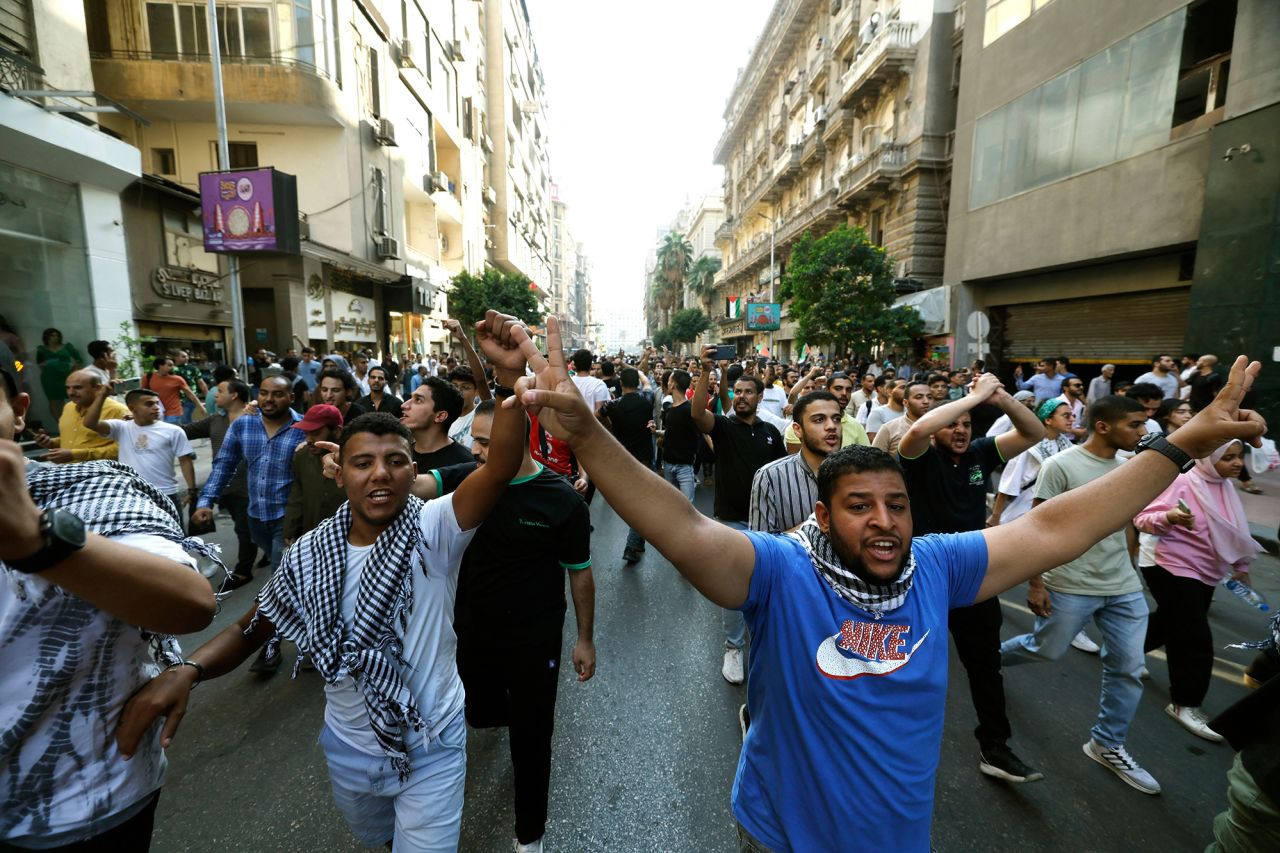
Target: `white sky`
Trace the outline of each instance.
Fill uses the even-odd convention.
[[[713,149],[722,132],[724,106],[736,78],[767,19],[774,0],[657,0],[636,4],[580,0],[527,0],[533,37],[545,77],[552,177],[569,209],[570,231],[584,244],[593,268],[594,305],[597,322],[616,309],[640,309],[644,282],[644,261],[659,228],[668,226],[686,200],[722,191],[722,173],[712,162]]]

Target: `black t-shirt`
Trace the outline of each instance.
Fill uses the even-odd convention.
[[[652,433],[648,430],[648,423],[653,420],[653,399],[646,392],[627,393],[615,400],[611,400],[602,407],[602,416],[608,418],[614,435],[631,455],[647,467],[651,467],[653,455]]]
[[[474,463],[475,458],[469,449],[465,448],[459,443],[453,441],[436,451],[428,453],[422,453],[413,448],[411,452],[419,475],[425,475],[432,470],[463,463]]]
[[[614,377],[602,380],[609,389],[612,397],[616,399],[622,395],[622,391],[619,378]]]
[[[590,519],[588,505],[565,478],[543,467],[533,477],[513,479],[475,535],[464,556],[459,577],[455,613],[455,627],[460,634],[466,631],[492,632],[493,644],[519,643],[519,635],[509,632],[510,623],[527,624],[545,620],[562,621],[566,607],[565,572],[586,569],[590,564]],[[451,493],[476,466],[453,465],[437,472],[442,493]]]
[[[380,405],[375,405],[370,394],[366,395],[357,402],[367,412],[379,412],[400,416],[403,402],[399,397],[384,391]]]
[[[1198,411],[1209,405],[1223,386],[1223,378],[1215,372],[1211,372],[1207,375],[1201,374],[1197,371],[1190,376],[1187,383],[1190,387],[1189,401],[1193,410]]]
[[[923,454],[911,460],[899,454],[911,503],[914,535],[971,531],[984,529],[987,516],[986,479],[993,469],[1003,463],[994,438],[981,437],[972,441],[966,451],[956,461],[941,452],[931,443]]]
[[[698,445],[701,441],[700,433],[691,416],[691,405],[686,402],[678,406],[672,406],[667,410],[664,421],[663,458],[666,463],[694,465]]]
[[[715,484],[714,515],[721,520],[746,522],[749,518],[750,491],[755,471],[769,462],[782,457],[786,453],[781,434],[775,427],[757,418],[751,425],[734,416],[714,415],[715,423],[711,436],[715,450]]]

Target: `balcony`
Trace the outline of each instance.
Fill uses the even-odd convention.
[[[734,222],[733,218],[730,217],[720,224],[715,233],[715,241],[718,243],[723,242],[727,243],[732,239]]]
[[[775,183],[787,183],[799,173],[802,154],[802,144],[792,144],[785,147],[782,154],[774,161],[772,171],[772,178]]]
[[[222,71],[228,122],[340,126],[343,122],[340,90],[319,70],[309,63],[282,56],[260,57],[223,56]],[[214,94],[210,56],[162,54],[138,51],[99,51],[91,54],[94,82],[104,93],[149,119],[208,122]]]
[[[847,207],[870,199],[887,189],[893,181],[901,175],[906,162],[907,147],[893,143],[884,143],[875,151],[859,160],[852,161],[834,176],[838,186],[836,204]]]
[[[824,46],[811,60],[808,70],[808,85],[810,90],[817,91],[827,79],[830,60],[830,53]]]
[[[855,118],[853,109],[836,109],[828,111],[825,127],[822,130],[822,138],[825,143],[834,138],[846,135],[852,130]]]
[[[805,139],[801,153],[801,165],[807,165],[812,162],[815,157],[824,150],[821,140],[821,135],[822,128],[820,124],[815,124],[810,130]]]
[[[952,43],[958,43],[963,39],[963,35],[966,19],[966,4],[965,0],[958,0],[954,11]]]
[[[841,106],[854,106],[874,95],[884,85],[899,76],[914,61],[916,52],[917,24],[913,22],[891,21],[863,47],[854,63],[841,78],[840,101]]]
[[[856,33],[857,20],[853,8],[856,4],[850,2],[850,7],[841,18],[832,40],[834,53],[839,56],[842,51],[851,45]]]

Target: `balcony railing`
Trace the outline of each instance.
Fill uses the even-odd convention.
[[[99,92],[87,90],[79,91],[58,90],[46,83],[43,68],[21,54],[0,47],[0,92],[25,100],[49,112],[62,114],[94,127],[98,124],[82,114],[114,112],[125,116],[142,125],[150,125],[148,120]]]
[[[208,53],[174,53],[128,50],[110,50],[108,51],[90,51],[91,59],[108,60],[157,61],[209,64],[213,58]],[[266,56],[251,56],[223,53],[220,58],[223,65],[259,65],[290,68],[299,70],[328,79],[332,79],[327,71],[318,67],[314,63],[294,57],[274,55]]]
[[[788,179],[800,169],[802,150],[802,144],[792,144],[785,147],[783,152],[774,162],[772,171],[773,181]]]
[[[842,102],[849,102],[858,96],[870,83],[878,82],[892,73],[896,73],[908,62],[914,58],[917,28],[916,22],[889,21],[860,52],[853,64],[841,79]]]
[[[845,204],[870,198],[874,193],[887,187],[890,180],[900,175],[907,160],[907,146],[891,143],[884,143],[877,150],[859,160],[853,162],[838,174],[839,185],[838,203]]]

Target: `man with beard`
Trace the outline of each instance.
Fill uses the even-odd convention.
[[[799,397],[793,409],[792,417],[801,439],[800,450],[762,466],[754,475],[751,489],[749,529],[771,533],[785,533],[794,530],[812,513],[817,501],[817,471],[822,462],[841,446],[841,419],[845,408],[831,392],[817,391]]]
[[[757,417],[757,408],[764,385],[758,377],[749,375],[740,376],[733,387],[732,415],[714,414],[707,410],[708,385],[714,366],[715,346],[709,346],[703,349],[702,367],[691,402],[690,416],[699,430],[712,438],[716,454],[714,511],[716,519],[731,529],[748,530],[751,485],[755,473],[766,464],[785,455],[784,439],[776,428]],[[725,643],[722,675],[730,684],[741,684],[745,678],[744,649],[747,637],[747,627],[741,611],[726,608],[723,612]],[[584,460],[584,465],[591,471],[595,467]]]
[[[379,412],[393,415],[398,418],[401,413],[403,401],[398,397],[388,391],[388,379],[385,368],[381,366],[368,368],[367,379],[370,391],[358,401],[358,406],[365,412]]]
[[[903,416],[886,422],[883,427],[876,432],[872,445],[894,456],[902,438],[907,432],[933,405],[933,398],[927,383],[920,381],[910,381],[903,386],[902,399],[905,410]]]
[[[269,571],[274,572],[284,551],[283,516],[293,478],[292,463],[298,435],[288,428],[301,417],[291,408],[292,394],[290,383],[282,376],[268,376],[262,380],[258,392],[258,416],[242,416],[230,424],[221,448],[216,456],[209,476],[199,496],[192,522],[206,525],[213,517],[212,506],[232,480],[239,463],[246,465],[249,486],[248,523],[251,538],[267,557]],[[253,580],[252,572],[236,573],[228,577],[222,591],[237,589]],[[264,666],[271,665],[267,655],[262,662]]]
[[[851,447],[836,451],[819,467],[816,515],[790,537],[734,530],[703,517],[669,485],[629,457],[593,416],[567,376],[557,319],[547,318],[548,362],[535,367],[533,380],[522,378],[520,399],[590,467],[609,504],[714,604],[742,610],[757,631],[748,700],[753,721],[743,746],[733,791],[733,809],[746,849],[803,850],[885,849],[927,852],[946,697],[948,651],[942,635],[948,609],[991,598],[1050,568],[1070,561],[1140,512],[1174,479],[1184,459],[1206,456],[1229,439],[1259,440],[1267,428],[1261,416],[1238,407],[1262,367],[1237,358],[1228,385],[1214,402],[1166,441],[1098,480],[1058,496],[1010,524],[983,530],[913,538],[912,511],[901,469],[891,456],[873,448]]]
[[[968,395],[940,406],[932,406],[904,435],[898,447],[898,458],[903,469],[911,503],[913,530],[919,534],[981,531],[987,521],[986,482],[992,470],[1036,444],[1045,436],[1044,426],[1035,415],[1006,392],[994,374],[984,374],[975,381]],[[980,773],[1010,782],[1019,783],[1040,780],[1044,775],[1022,762],[1007,745],[1012,732],[1005,709],[1003,683],[1000,670],[1000,630],[1003,615],[998,599],[993,597],[972,606],[951,608],[947,622],[959,656],[968,676],[971,697],[978,720],[975,734],[980,746]],[[996,437],[972,440],[971,409],[991,399],[1011,418],[1014,430]]]
[[[839,422],[841,429],[841,447],[857,444],[867,445],[871,443],[864,427],[855,417],[847,412],[853,392],[853,383],[847,373],[837,372],[831,376],[829,383],[829,391],[840,405],[843,414]],[[793,419],[791,423],[786,425],[783,435],[788,454],[794,454],[801,450],[800,422]]]
[[[477,527],[486,518],[522,463],[526,417],[519,405],[496,412],[487,464],[465,479],[452,494],[425,502],[410,493],[416,476],[409,429],[387,414],[367,414],[343,428],[338,479],[350,498],[337,514],[297,541],[248,613],[190,655],[193,665],[162,674],[136,694],[123,713],[116,737],[122,753],[131,756],[159,715],[167,718],[159,743],[169,747],[196,682],[231,672],[277,631],[300,648],[325,680],[325,722],[319,740],[327,760],[335,801],[356,837],[365,845],[434,853],[457,850],[460,835],[466,758],[463,687],[457,670],[452,620],[460,563]],[[526,357],[539,367],[540,354],[517,319],[489,311],[477,334],[500,385],[511,386],[523,376]]]
[[[346,492],[332,479],[325,477],[322,458],[326,452],[320,444],[336,442],[343,426],[342,414],[333,406],[319,404],[310,408],[301,420],[293,424],[292,428],[305,433],[305,450],[294,453],[292,462],[293,480],[286,505],[284,520],[284,542],[289,545],[333,515],[346,499]],[[382,368],[370,368],[371,373]]]

